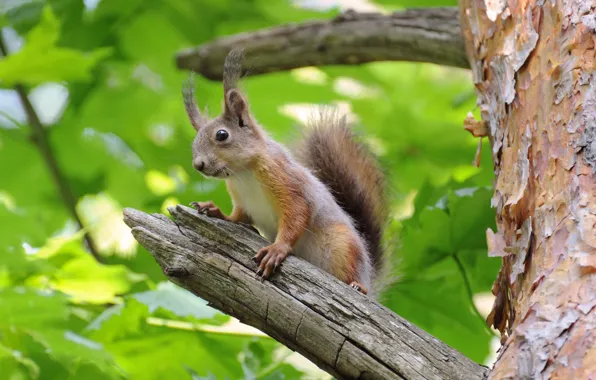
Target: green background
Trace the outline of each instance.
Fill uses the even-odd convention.
[[[122,208],[133,207],[148,212],[165,212],[168,205],[211,199],[229,213],[231,203],[222,183],[203,178],[192,170],[190,146],[194,132],[184,112],[180,91],[189,74],[174,67],[175,52],[210,41],[220,36],[309,19],[329,19],[339,12],[338,7],[313,9],[314,1],[260,0],[85,0],[7,0],[0,5],[0,24],[10,55],[0,61],[0,374],[1,379],[72,379],[253,378],[266,379],[322,378],[326,375],[271,339],[252,330],[239,328],[237,323],[168,281],[150,255],[135,242],[122,219]],[[489,360],[493,336],[484,323],[486,313],[472,301],[489,292],[501,260],[487,257],[485,230],[494,227],[494,213],[489,206],[492,193],[492,167],[488,142],[484,142],[481,168],[472,165],[478,141],[463,130],[463,118],[476,107],[470,72],[427,64],[385,62],[357,66],[309,68],[249,78],[242,83],[257,119],[278,141],[290,144],[302,116],[295,111],[311,104],[335,104],[350,115],[380,159],[389,177],[392,221],[387,235],[398,280],[381,299],[386,306],[481,364]],[[31,89],[30,97],[44,125],[60,168],[77,199],[77,210],[97,243],[105,264],[100,264],[83,249],[82,236],[57,191],[45,163],[30,137],[31,131],[12,87],[21,82]],[[221,110],[221,84],[195,76],[197,98],[215,114]],[[373,4],[391,10],[409,6],[456,5],[454,0],[380,0]]]

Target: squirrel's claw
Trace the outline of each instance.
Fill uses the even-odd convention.
[[[290,252],[290,247],[285,244],[275,243],[267,247],[262,248],[252,259],[260,266],[257,271],[257,275],[262,274],[262,278],[266,279],[277,270]]]
[[[211,201],[205,202],[190,202],[190,206],[194,208],[201,214],[220,219],[226,220],[226,217],[216,205]]]
[[[354,281],[355,282],[350,283],[350,287],[351,287],[356,290],[364,294],[367,294],[367,290],[363,285],[359,283]]]

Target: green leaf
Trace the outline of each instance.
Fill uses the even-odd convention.
[[[242,370],[236,358],[247,338],[240,338],[233,336],[221,336],[205,333],[196,333],[172,329],[165,327],[144,326],[141,334],[121,339],[116,342],[104,344],[106,348],[115,355],[118,361],[129,374],[131,378],[154,379],[184,377],[187,373],[184,367],[189,367],[202,376],[212,373],[218,378],[242,378]]]
[[[0,308],[0,325],[4,328],[13,327],[27,329],[36,329],[43,328],[49,325],[57,326],[67,322],[68,313],[66,299],[63,295],[57,295],[52,292],[47,292],[35,291],[20,287],[0,291],[0,300],[3,307]]]
[[[54,14],[51,7],[45,7],[39,24],[28,33],[25,46],[18,52],[0,60],[0,83],[4,86],[12,86],[18,83],[30,85],[35,85],[45,82],[76,81],[91,79],[91,70],[98,62],[106,57],[111,53],[111,49],[98,49],[89,53],[84,53],[76,50],[60,47],[56,45],[59,35],[59,21]]]
[[[454,244],[455,250],[486,249],[486,232],[487,228],[495,229],[496,228],[494,215],[490,211],[490,204],[492,196],[492,189],[488,188],[460,188],[448,194],[449,209],[451,216],[451,234]]]
[[[470,187],[453,182],[438,188],[426,183],[414,202],[416,209],[411,218],[404,221],[399,252],[400,262],[398,268],[401,278],[386,291],[384,304],[405,318],[482,364],[488,353],[491,336],[484,323],[484,318],[480,316],[473,303],[473,294],[490,291],[501,261],[488,257],[485,236],[486,228],[494,228],[495,220],[490,208],[491,189]]]
[[[383,303],[398,314],[477,362],[482,363],[485,359],[489,352],[489,343],[492,336],[487,331],[482,318],[478,316],[474,310],[464,281],[456,263],[452,258],[446,258],[429,267],[422,273],[414,278],[405,280],[394,285]]]
[[[18,246],[7,250],[0,255],[0,273],[5,273],[5,283],[0,285],[0,289],[4,286],[12,286],[23,285],[26,279],[34,275],[45,273],[50,273],[52,269],[46,262],[33,260],[29,257],[27,257],[22,247]]]
[[[50,356],[55,360],[63,364],[72,375],[75,378],[89,372],[98,372],[107,379],[121,379],[123,376],[123,371],[114,361],[112,355],[106,352],[103,346],[95,342],[89,340],[69,330],[52,330],[30,334],[34,339],[43,344],[46,348],[50,350]]]
[[[23,359],[21,363],[30,371],[38,366],[41,378],[46,378],[46,372],[50,368],[72,374],[76,374],[82,365],[94,367],[93,371],[99,371],[106,379],[116,379],[120,377],[121,372],[112,359],[98,343],[89,340],[68,329],[70,314],[65,296],[58,293],[48,292],[40,292],[20,287],[12,289],[0,291],[0,344],[2,353],[19,351]],[[0,355],[0,364],[4,355]],[[35,361],[35,366],[30,362]]]
[[[0,344],[0,367],[5,377],[9,379],[17,379],[21,378],[38,379],[40,370],[39,367],[35,362],[18,351]]]
[[[131,376],[150,379],[157,378],[167,371],[182,376],[186,371],[194,378],[214,376],[221,378],[227,376],[231,378],[296,378],[302,373],[285,361],[291,351],[285,349],[282,354],[276,352],[280,345],[272,340],[264,338],[256,338],[188,329],[179,329],[177,324],[153,325],[148,318],[161,310],[167,309],[177,313],[185,320],[190,314],[193,320],[199,320],[204,323],[219,323],[219,314],[196,299],[192,300],[186,292],[164,283],[158,290],[131,295],[124,304],[111,307],[90,324],[86,330],[86,335],[101,343],[117,356],[118,362],[124,366]],[[182,307],[180,302],[186,299],[199,307],[195,308]],[[161,365],[157,367],[151,365],[157,360],[161,360]],[[139,350],[146,345],[154,347],[150,350]],[[173,297],[172,302],[163,298],[169,295]]]
[[[288,357],[294,352],[285,347],[281,347],[271,341],[257,341],[255,340],[248,343],[241,353],[240,357],[245,379],[265,379],[272,380],[277,379],[300,378],[303,374],[292,365],[287,362]]]
[[[160,315],[157,313],[161,309],[168,312],[164,317],[173,317],[183,320],[201,321],[217,325],[227,322],[230,318],[207,305],[207,302],[197,297],[188,291],[168,281],[158,283],[157,289],[131,295],[137,300],[146,305],[149,309],[149,313],[156,315]]]
[[[229,321],[229,317],[208,306],[207,302],[195,296],[170,282],[161,282],[155,290],[131,294],[125,299],[125,303],[113,306],[107,309],[87,326],[88,335],[103,342],[112,341],[120,337],[138,333],[148,317],[166,318],[172,321],[182,321],[215,325],[220,325]]]
[[[71,296],[71,301],[88,303],[101,304],[117,301],[119,295],[129,292],[134,284],[146,280],[144,275],[131,272],[125,265],[106,265],[98,263],[82,246],[82,232],[68,237],[59,237],[53,238],[33,256],[36,260],[49,262],[58,269],[48,277],[48,286]]]
[[[140,333],[141,328],[149,314],[147,306],[133,299],[121,304],[115,305],[107,309],[88,325],[85,331],[88,336],[95,340],[106,343],[115,341],[124,337],[131,336]]]
[[[5,139],[0,144],[0,172],[10,180],[1,182],[0,188],[4,199],[11,199],[8,203],[0,202],[0,227],[2,231],[2,237],[0,241],[0,250],[14,249],[25,242],[32,246],[38,246],[43,245],[47,237],[64,226],[67,216],[59,198],[58,193],[54,190],[51,178],[38,153],[32,145],[25,140],[21,141],[10,139]],[[9,157],[19,157],[19,165],[15,165]]]

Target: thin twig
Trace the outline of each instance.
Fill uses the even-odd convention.
[[[465,289],[473,310],[475,315],[479,318],[484,329],[492,336],[496,336],[494,331],[487,326],[486,321],[476,306],[473,300],[473,293],[469,278],[466,270],[463,264],[457,254],[453,254],[452,257],[455,262],[462,277],[464,284]]]
[[[0,110],[0,116],[4,117],[6,119],[14,125],[15,127],[20,128],[24,128],[24,125],[19,122],[18,120],[13,117],[8,113],[2,110]]]
[[[28,97],[27,91],[23,85],[17,84],[14,88],[20,100],[26,114],[28,122],[31,128],[31,141],[36,146],[42,157],[59,192],[64,204],[78,225],[79,229],[84,229],[83,223],[76,209],[76,198],[73,194],[67,181],[56,159],[48,138],[47,133]],[[88,231],[85,231],[85,239],[88,250],[94,256],[97,261],[102,262],[101,258],[97,250],[94,242]],[[9,55],[1,35],[0,38],[0,56],[5,57]]]

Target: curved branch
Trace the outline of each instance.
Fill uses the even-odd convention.
[[[466,56],[464,42],[460,32],[457,8],[425,8],[408,10],[387,15],[372,13],[356,13],[352,11],[343,14],[332,20],[306,22],[302,24],[292,24],[229,36],[179,53],[176,58],[177,68],[195,71],[211,80],[221,80],[224,60],[229,51],[235,48],[242,48],[246,55],[246,66],[251,75],[289,70],[309,66],[360,64],[377,61],[407,61],[426,62],[469,69],[469,62]]]
[[[209,302],[214,307],[266,333],[290,348],[300,353],[337,378],[398,379],[483,379],[487,369],[479,365],[405,320],[305,261],[292,256],[287,259],[280,272],[269,281],[262,282],[255,278],[256,264],[250,259],[257,250],[268,243],[247,227],[199,215],[195,210],[182,206],[169,209],[175,220],[159,214],[149,215],[133,209],[125,209],[124,218],[136,239],[149,250],[171,280]]]

